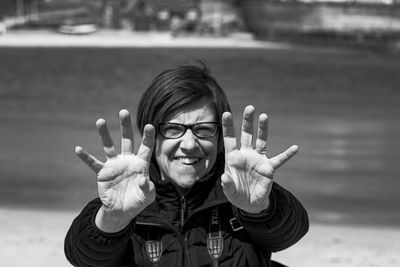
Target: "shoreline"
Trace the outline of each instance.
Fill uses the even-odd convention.
[[[312,266],[322,266],[326,267],[335,266],[350,266],[354,267],[377,266],[393,267],[400,266],[400,256],[398,252],[400,248],[400,229],[393,228],[363,227],[312,223],[306,236],[296,244],[286,250],[273,254],[272,258],[286,265],[299,267]],[[67,261],[64,255],[63,248],[64,237],[74,217],[78,215],[79,211],[36,210],[0,208],[0,265],[9,267],[18,266],[71,266]]]
[[[200,36],[182,36],[174,37],[168,32],[137,32],[117,31],[101,30],[95,33],[84,35],[72,35],[64,34],[49,30],[14,30],[0,36],[0,47],[109,47],[122,48],[126,47],[149,48],[229,48],[274,49],[290,49],[291,45],[287,43],[255,40],[251,34],[247,33],[239,33],[226,37]]]
[[[60,33],[55,30],[39,29],[32,30],[10,30],[6,34],[0,35],[0,48],[174,48],[191,49],[195,48],[200,49],[248,49],[271,50],[290,50],[294,49],[331,50],[355,49],[380,50],[391,51],[396,54],[400,51],[400,40],[389,45],[377,46],[332,43],[326,42],[309,42],[289,40],[264,40],[256,39],[251,32],[242,32],[234,33],[228,36],[192,35],[184,35],[174,36],[169,32],[141,32],[118,30],[106,30],[102,29],[90,34],[66,34]]]

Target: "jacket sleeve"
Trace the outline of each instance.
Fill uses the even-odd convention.
[[[287,190],[275,183],[274,182],[270,196],[270,205],[265,213],[258,216],[250,216],[243,212],[238,212],[238,218],[244,228],[248,233],[255,244],[262,248],[267,252],[276,252],[287,248],[291,246],[301,239],[308,231],[309,225],[308,216],[306,211],[302,204]]]
[[[124,229],[117,233],[106,233],[97,228],[95,224],[95,217],[99,208],[101,207],[101,202],[98,198],[89,203],[75,219],[72,224],[65,238],[64,247],[65,254],[67,258],[74,266],[84,267],[94,266],[98,267],[107,266],[107,267],[118,266],[123,263],[128,247],[132,225],[132,223]]]

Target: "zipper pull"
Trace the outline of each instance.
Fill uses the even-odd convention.
[[[187,206],[186,204],[186,200],[182,195],[181,199],[180,216],[180,222],[182,228],[185,220],[186,210]]]

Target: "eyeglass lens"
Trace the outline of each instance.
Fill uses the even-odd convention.
[[[207,138],[211,137],[215,135],[217,131],[217,124],[213,122],[205,122],[203,123],[199,123],[192,125],[186,125],[174,123],[161,123],[159,128],[160,132],[161,135],[166,138],[178,138],[182,136],[186,133],[187,129],[191,130],[193,134],[199,138]]]

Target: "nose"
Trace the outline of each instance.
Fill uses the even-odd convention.
[[[195,149],[197,145],[196,138],[193,133],[190,129],[187,129],[187,130],[183,136],[181,137],[180,146],[181,149],[186,151],[190,151]]]

